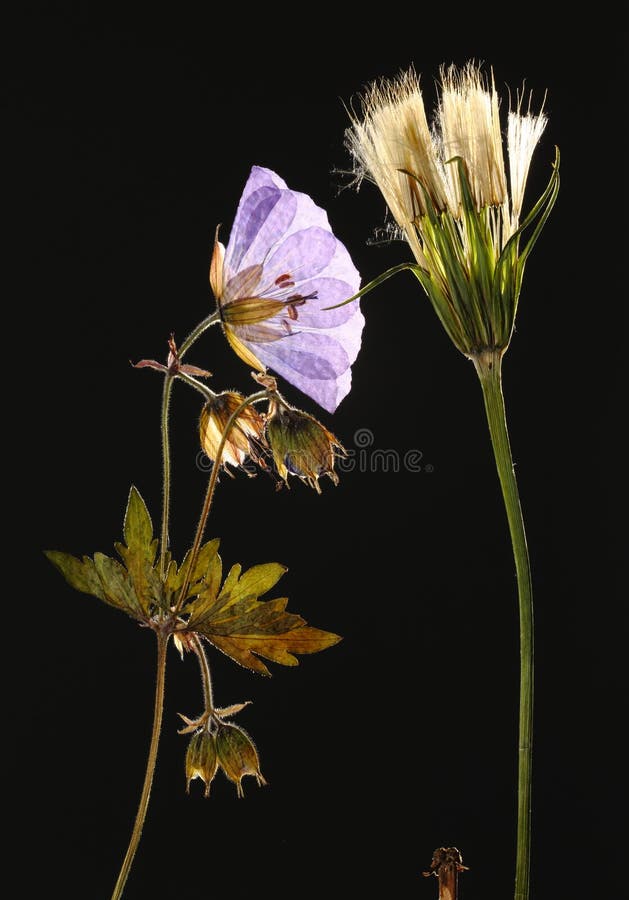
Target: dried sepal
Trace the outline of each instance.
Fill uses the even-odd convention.
[[[169,350],[166,364],[163,364],[153,359],[143,359],[136,363],[131,365],[136,369],[151,368],[165,374],[175,377],[180,374],[187,375],[194,377],[209,378],[212,374],[210,371],[190,364],[185,364],[181,363],[178,349],[174,339],[174,335],[171,334],[168,342]]]

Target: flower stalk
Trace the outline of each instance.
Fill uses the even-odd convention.
[[[357,182],[367,177],[379,187],[395,223],[389,230],[407,241],[415,260],[390,269],[349,299],[360,297],[398,271],[408,267],[420,282],[447,334],[459,351],[474,362],[481,384],[492,445],[508,521],[517,575],[520,630],[520,672],[517,828],[515,900],[528,900],[530,875],[533,688],[533,608],[530,566],[524,525],[509,441],[501,377],[501,361],[513,334],[525,265],[557,198],[559,187],[559,150],[547,187],[527,214],[523,214],[523,199],[532,156],[548,122],[545,114],[524,110],[522,94],[508,114],[506,133],[506,166],[498,97],[492,76],[487,79],[472,61],[462,68],[442,68],[440,97],[432,127],[428,123],[419,81],[412,69],[395,80],[373,85],[363,98],[362,116],[352,115],[352,126],[347,133],[347,147],[352,155]]]
[[[156,682],[153,722],[147,764],[143,786],[132,834],[112,895],[110,900],[119,900],[122,896],[140,840],[148,808],[155,770],[162,723],[165,691],[166,655],[169,633],[166,629],[156,630],[157,647]]]
[[[531,805],[532,783],[534,650],[534,626],[531,570],[524,522],[510,444],[502,385],[501,363],[503,354],[498,351],[489,351],[473,359],[480,380],[493,450],[507,517],[516,569],[519,611],[520,661],[517,828],[515,889],[514,900],[527,900],[529,893],[531,846]]]
[[[217,455],[212,468],[202,509],[190,554],[186,574],[174,612],[177,616],[185,601],[192,574],[194,571],[211,506],[221,466],[219,462],[222,458],[224,449],[230,433],[239,415],[250,405],[268,398],[268,390],[263,390],[247,397],[232,413],[228,419],[217,449]]]
[[[169,418],[170,399],[175,376],[168,371],[164,378],[161,412],[162,472],[163,476],[163,498],[160,548],[160,576],[163,581],[165,574],[165,564],[169,541],[169,528],[171,481],[171,463],[169,430],[168,426]],[[200,322],[187,337],[178,351],[178,360],[181,360],[186,352],[205,331],[220,320],[218,312],[215,311]]]

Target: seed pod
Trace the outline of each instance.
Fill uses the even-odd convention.
[[[261,774],[258,754],[255,745],[247,733],[241,728],[232,724],[221,724],[216,735],[216,746],[219,764],[228,779],[236,784],[238,797],[244,796],[241,782],[245,775],[250,775],[255,777],[259,786],[265,785],[266,781]]]
[[[209,796],[210,786],[218,767],[218,761],[215,737],[204,729],[192,736],[186,754],[185,767],[187,783],[186,789],[189,793],[190,782],[196,778],[201,778],[205,784],[205,797]]]

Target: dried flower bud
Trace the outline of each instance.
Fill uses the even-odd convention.
[[[274,461],[278,474],[288,485],[288,474],[294,474],[320,493],[318,478],[327,474],[334,483],[338,484],[338,476],[334,470],[336,450],[346,452],[336,437],[311,415],[278,402],[274,407],[267,421],[266,436],[272,451]]]
[[[263,442],[264,421],[261,415],[251,406],[247,406],[240,412],[233,423],[223,448],[221,462],[224,467],[228,464],[237,467],[241,466],[247,456],[257,457],[256,445]],[[231,416],[245,398],[237,392],[227,391],[217,395],[205,405],[201,413],[199,428],[202,448],[210,460],[216,460],[221,439]]]
[[[244,776],[250,775],[255,777],[259,786],[265,785],[266,781],[261,774],[259,760],[255,745],[247,733],[241,728],[232,724],[221,723],[216,734],[216,746],[218,757],[218,761],[227,778],[236,784],[238,797],[244,796],[241,782]]]
[[[205,784],[205,797],[209,796],[210,786],[218,767],[218,760],[215,736],[203,729],[192,736],[186,754],[185,767],[187,783],[186,788],[189,792],[190,782],[196,778],[201,778]]]

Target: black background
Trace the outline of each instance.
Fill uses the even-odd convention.
[[[615,813],[623,801],[621,769],[626,590],[620,591],[619,434],[625,403],[618,384],[624,360],[624,187],[625,27],[603,3],[584,21],[553,8],[421,8],[249,10],[233,5],[201,15],[192,4],[157,10],[28,3],[4,32],[10,54],[8,109],[12,161],[6,172],[13,199],[8,265],[17,264],[4,311],[19,314],[7,343],[19,352],[4,390],[16,402],[10,431],[21,501],[11,518],[25,553],[5,622],[14,658],[7,693],[24,686],[8,740],[17,753],[8,774],[20,785],[15,812],[25,822],[21,896],[32,896],[42,876],[55,896],[108,898],[128,840],[143,776],[152,712],[154,648],[151,636],[114,610],[71,590],[41,555],[44,548],[107,553],[119,537],[129,484],[136,484],[157,521],[160,517],[159,375],[130,368],[129,359],[162,356],[171,330],[181,339],[211,308],[207,280],[211,235],[220,221],[225,240],[251,164],[267,165],[328,210],[333,229],[349,248],[365,282],[410,256],[402,244],[367,245],[385,213],[375,187],[343,191],[345,107],[368,81],[415,64],[431,107],[439,64],[477,58],[492,66],[500,92],[527,84],[537,104],[545,94],[549,125],[534,158],[527,198],[538,197],[550,176],[555,143],[563,152],[560,199],[527,267],[515,336],[505,361],[505,394],[533,565],[536,612],[536,673],[533,897],[613,897],[623,864]],[[195,663],[170,654],[162,745],[147,823],[125,898],[436,896],[436,883],[420,877],[437,845],[457,845],[471,870],[462,877],[461,897],[491,900],[513,894],[518,657],[516,587],[509,541],[477,380],[471,365],[451,346],[416,282],[403,273],[361,302],[367,320],[351,393],[332,418],[286,384],[285,396],[321,419],[354,451],[359,432],[372,434],[367,460],[318,495],[299,483],[277,494],[268,477],[222,479],[207,534],[221,536],[224,564],[280,561],[290,567],[281,584],[293,611],[345,638],[339,645],[265,679],[212,655],[217,703],[254,700],[238,719],[257,741],[268,788],[246,779],[244,801],[220,774],[207,801],[197,781],[186,797],[178,713],[199,714],[202,705]],[[172,419],[174,462],[172,548],[181,557],[191,540],[207,477],[196,465],[198,397],[178,386]],[[215,329],[195,346],[189,361],[213,370],[212,386],[251,389],[247,372]],[[374,450],[421,451],[422,472],[369,470]]]

